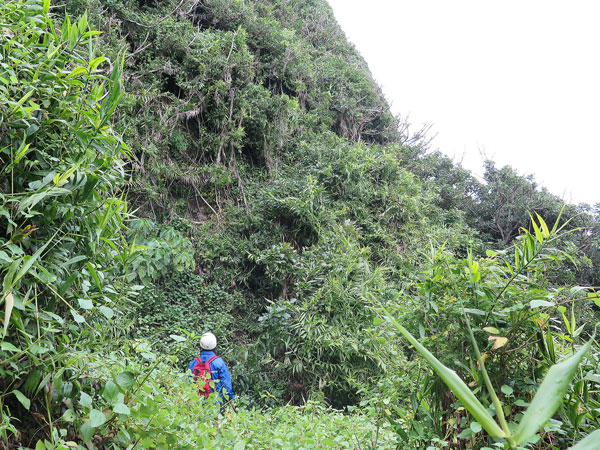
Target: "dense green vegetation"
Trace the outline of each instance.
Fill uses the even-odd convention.
[[[569,205],[509,167],[498,168],[488,160],[483,182],[427,146],[427,137],[395,118],[361,57],[345,38],[325,0],[69,0],[51,5],[49,0],[9,0],[0,5],[0,332],[0,448],[346,448],[365,449],[508,448],[567,449],[600,427],[600,349],[594,333],[600,305],[600,205]],[[227,409],[222,418],[214,405],[200,401],[184,370],[198,351],[198,336],[213,330],[233,376],[239,412]],[[595,435],[580,443],[576,450],[595,448]]]

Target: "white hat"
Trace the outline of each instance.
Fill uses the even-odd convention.
[[[217,340],[214,334],[210,332],[206,332],[201,338],[200,343],[201,348],[207,350],[211,350],[215,348],[217,344]]]

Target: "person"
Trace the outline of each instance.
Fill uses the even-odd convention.
[[[190,362],[189,367],[190,371],[194,372],[195,366],[199,363],[199,359],[204,362],[211,360],[209,364],[211,374],[211,378],[215,386],[215,390],[218,394],[219,398],[217,402],[220,403],[227,401],[231,402],[235,397],[232,386],[232,382],[230,374],[226,365],[222,358],[218,357],[216,354],[217,339],[213,333],[207,331],[201,338],[200,342],[201,352],[199,356]]]

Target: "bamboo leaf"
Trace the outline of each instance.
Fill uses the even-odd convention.
[[[9,325],[10,319],[14,305],[14,298],[12,292],[9,292],[6,296],[4,300],[5,300],[5,307],[4,322],[3,339],[6,335],[7,331]]]
[[[102,285],[99,278],[98,274],[96,270],[92,265],[91,263],[87,262],[86,265],[91,275],[97,286],[99,291],[102,292]]]
[[[449,388],[476,420],[490,435],[500,438],[506,438],[505,434],[486,409],[479,401],[468,387],[458,376],[455,372],[445,366],[419,342],[401,325],[394,319],[388,311],[384,309],[387,318],[416,349],[421,354]]]
[[[566,206],[566,202],[562,207],[560,212],[554,224],[551,232],[554,233],[557,231],[562,215],[567,205]]]
[[[549,229],[547,225],[541,216],[537,213],[536,214],[536,215],[540,224],[540,226],[542,230],[544,238],[549,238],[551,234]]]
[[[31,89],[17,102],[17,106],[14,107],[12,112],[13,114],[18,110],[20,106],[22,106],[27,99],[35,92],[35,89]]]
[[[537,433],[540,428],[550,419],[559,407],[579,364],[585,355],[589,350],[593,341],[593,337],[575,354],[561,362],[552,366],[548,372],[517,428],[513,438],[519,445],[525,442],[529,438]]]
[[[65,185],[68,180],[69,177],[81,166],[82,162],[80,162],[69,168],[66,172],[61,175],[57,175],[54,179],[53,181],[55,185],[60,186]]]
[[[535,235],[538,241],[542,244],[543,242],[543,237],[542,233],[540,229],[536,223],[534,218],[530,214],[531,223],[534,229]]]
[[[106,61],[106,58],[102,56],[100,56],[96,58],[89,62],[88,67],[88,69],[90,72],[95,70],[102,62]]]
[[[2,286],[3,288],[3,297],[7,295],[8,292],[12,289],[14,285],[13,281],[16,273],[21,263],[23,258],[19,256],[19,258],[13,260],[9,267],[7,272],[4,277]]]
[[[15,164],[19,162],[28,152],[28,150],[31,144],[30,143],[25,145],[24,145],[15,156]]]
[[[29,270],[41,255],[50,242],[49,240],[32,255],[32,256],[28,258],[20,269],[15,277],[12,281],[12,287],[14,287],[17,283]]]
[[[591,433],[572,447],[569,448],[569,450],[597,450],[598,446],[598,442],[600,439],[600,430],[596,430]]]

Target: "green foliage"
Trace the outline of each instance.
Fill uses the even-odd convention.
[[[296,401],[316,390],[324,391],[329,401],[339,407],[355,401],[356,382],[360,385],[383,373],[389,353],[378,339],[365,337],[365,332],[372,322],[373,313],[370,308],[374,299],[386,294],[387,287],[380,270],[372,269],[365,258],[366,249],[360,247],[356,241],[352,226],[337,229],[322,245],[301,255],[303,262],[310,266],[299,269],[300,277],[296,280],[295,297],[288,300],[280,299],[267,309],[267,313],[260,318],[264,325],[264,338],[258,342],[272,357],[277,376],[293,378],[292,400]]]
[[[432,239],[451,239],[450,248],[461,247],[470,237],[468,232],[458,235],[461,224],[455,223],[455,231],[441,225],[443,214],[422,191],[423,185],[398,164],[401,147],[384,148],[350,145],[332,136],[329,142],[304,148],[304,156],[297,164],[281,173],[265,186],[248,185],[249,210],[229,214],[229,223],[202,233],[198,243],[200,260],[204,271],[224,286],[238,286],[248,292],[245,296],[263,296],[269,304],[250,310],[263,325],[262,333],[244,363],[250,365],[248,372],[259,376],[243,376],[243,386],[253,386],[258,393],[265,389],[273,394],[295,402],[300,402],[321,390],[336,407],[358,402],[357,391],[381,377],[393,364],[387,364],[395,347],[386,347],[373,337],[364,337],[374,315],[369,307],[391,299],[398,285],[391,280],[407,276],[400,283],[408,284],[413,268],[408,265],[424,259],[418,254],[418,247]],[[271,366],[272,380],[265,380],[258,366]],[[326,145],[339,146],[335,151],[327,151]]]
[[[487,164],[484,184],[438,153],[428,153],[422,130],[412,135],[393,116],[361,57],[346,39],[323,0],[167,0],[68,0],[52,10],[83,15],[59,27],[48,19],[49,2],[11,0],[0,6],[0,172],[0,275],[3,279],[0,432],[9,445],[43,436],[38,448],[71,448],[70,439],[94,447],[353,448],[413,448],[492,445],[482,432],[491,424],[471,420],[442,381],[389,329],[373,333],[374,310],[385,306],[472,389],[481,405],[502,403],[495,416],[517,424],[547,371],[588,337],[597,315],[594,292],[565,285],[597,285],[600,249],[597,207],[567,205],[512,169]],[[239,406],[268,405],[275,409],[241,411],[216,425],[213,406],[200,402],[182,372],[197,353],[194,334],[215,331],[234,379]],[[559,407],[539,434],[538,448],[568,447],[598,426],[597,347],[582,362]],[[577,228],[548,242],[548,233],[531,209],[553,222],[560,216]],[[468,312],[481,358],[468,356],[462,307]],[[348,417],[324,408],[315,399],[353,411]],[[140,218],[134,220],[123,197],[126,191]],[[499,251],[483,253],[487,240]],[[486,393],[484,372],[494,386]],[[280,405],[308,402],[303,409]],[[89,31],[88,20],[104,33]],[[135,306],[128,302],[139,291]]]
[[[137,251],[130,264],[130,271],[146,285],[165,277],[169,276],[174,272],[179,272],[189,269],[193,269],[195,265],[194,256],[194,249],[190,240],[183,236],[181,232],[171,226],[157,226],[153,221],[146,219],[137,219],[130,222],[130,230],[135,236],[130,246]]]
[[[233,313],[244,306],[243,298],[239,294],[232,295],[214,283],[207,283],[205,277],[188,272],[175,273],[161,284],[146,288],[138,298],[138,306],[135,312],[137,318],[134,337],[148,341],[156,351],[167,354],[175,354],[172,350],[173,343],[169,336],[180,329],[199,335],[210,330],[218,336],[219,346],[229,350],[234,343],[234,330],[244,328],[237,324]],[[198,347],[182,346],[178,354],[182,361],[190,361],[198,355]]]
[[[72,374],[71,380],[57,387],[52,401],[64,405],[62,416],[55,418],[55,444],[47,440],[38,443],[36,448],[56,449],[77,448],[117,448],[138,447],[146,449],[176,448],[183,449],[205,448],[210,449],[234,448],[245,449],[299,449],[346,448],[350,449],[391,447],[394,438],[388,426],[378,427],[371,424],[366,416],[357,415],[350,417],[328,409],[317,403],[310,403],[301,408],[286,405],[266,412],[239,405],[236,412],[227,407],[221,415],[218,405],[200,399],[194,386],[185,375],[173,368],[173,357],[164,357],[145,350],[140,354],[148,360],[156,361],[148,365],[136,362],[136,351],[126,344],[120,351],[106,354],[100,351],[94,354],[83,352],[75,354],[69,362],[69,369]],[[185,344],[186,338],[177,336]]]
[[[59,30],[48,15],[49,1],[10,1],[0,5],[1,28],[0,45],[0,183],[0,268],[3,333],[0,353],[1,437],[8,444],[18,435],[17,426],[25,439],[37,433],[36,416],[46,419],[52,434],[52,404],[55,388],[70,376],[67,367],[71,352],[81,339],[94,339],[111,330],[111,320],[119,315],[125,301],[134,293],[129,291],[125,269],[134,251],[125,241],[125,222],[129,216],[127,204],[119,194],[119,183],[123,181],[127,148],[111,128],[111,117],[123,94],[121,81],[122,61],[110,62],[96,50],[95,32],[89,28],[85,15],[72,23],[67,15]]]
[[[481,386],[486,385],[489,402],[493,404],[497,422],[458,374],[443,364],[409,333],[406,328],[386,310],[385,315],[427,361],[465,408],[472,414],[478,425],[470,428],[471,432],[458,436],[471,437],[483,428],[490,436],[507,439],[511,449],[528,442],[544,426],[562,404],[578,366],[592,345],[593,337],[577,353],[572,346],[572,356],[557,364],[553,338],[548,328],[551,321],[550,308],[555,308],[563,315],[571,343],[580,335],[583,328],[577,330],[573,311],[569,320],[564,315],[565,308],[555,304],[555,294],[539,283],[547,264],[559,260],[560,251],[550,248],[548,244],[559,239],[558,219],[551,231],[539,215],[531,221],[535,234],[526,231],[514,248],[514,256],[500,264],[494,261],[482,266],[470,256],[451,272],[462,279],[468,290],[460,297],[473,299],[468,306],[454,298],[456,313],[463,315],[463,321],[456,317],[457,322],[464,322],[473,346],[476,359],[470,361],[470,374],[474,379],[475,392],[486,398]],[[538,349],[549,359],[549,364],[539,364],[534,373],[541,378],[546,369],[551,365],[530,404],[522,401],[514,405],[528,408],[521,414],[517,414],[507,403],[516,390],[505,384],[507,378],[515,388],[522,386],[528,376],[526,371],[519,371],[519,363],[539,360]],[[447,296],[451,291],[448,285],[434,293],[433,284],[445,283],[444,271],[437,264],[433,271],[433,276],[424,283],[423,290],[429,306],[437,313],[439,309],[436,299],[439,295]],[[490,333],[488,348],[482,357],[471,327],[471,319],[476,326],[475,330]],[[485,362],[499,357],[501,368],[488,372]],[[518,342],[535,342],[541,344],[527,351],[527,344],[514,348],[514,337],[519,337]],[[516,429],[508,427],[505,416],[515,416],[519,424]],[[498,398],[494,385],[503,387],[504,403]],[[589,297],[579,297],[564,302],[589,301]],[[466,361],[457,361],[460,368],[467,369]],[[425,317],[425,323],[429,324],[435,314]],[[489,257],[495,259],[499,254],[489,251]],[[425,337],[425,328],[420,324],[421,336]],[[585,418],[593,423],[596,419],[592,415]],[[529,301],[528,295],[536,295]],[[475,362],[481,373],[475,370]]]
[[[479,186],[477,194],[478,201],[473,207],[471,214],[473,220],[481,231],[490,235],[494,239],[508,244],[518,235],[521,227],[528,228],[530,212],[536,211],[550,222],[554,222],[561,210],[563,202],[553,196],[545,189],[539,190],[537,184],[532,176],[524,177],[519,175],[508,166],[498,170],[492,161],[486,161],[484,178],[487,184]]]
[[[398,137],[397,123],[379,89],[374,83],[365,63],[352,46],[346,42],[329,6],[323,0],[304,5],[274,1],[242,3],[227,0],[148,2],[143,6],[135,2],[101,2],[97,0],[70,0],[67,4],[69,11],[88,12],[90,19],[105,33],[100,38],[110,54],[128,46],[130,53],[124,62],[129,73],[127,88],[130,92],[119,114],[119,130],[126,130],[135,160],[130,191],[144,212],[160,219],[170,214],[171,202],[177,202],[177,213],[195,218],[220,212],[225,199],[232,197],[245,204],[242,170],[245,164],[277,172],[282,160],[292,158],[300,141],[330,130],[351,141],[388,142]],[[122,32],[108,25],[111,16],[123,23]]]

